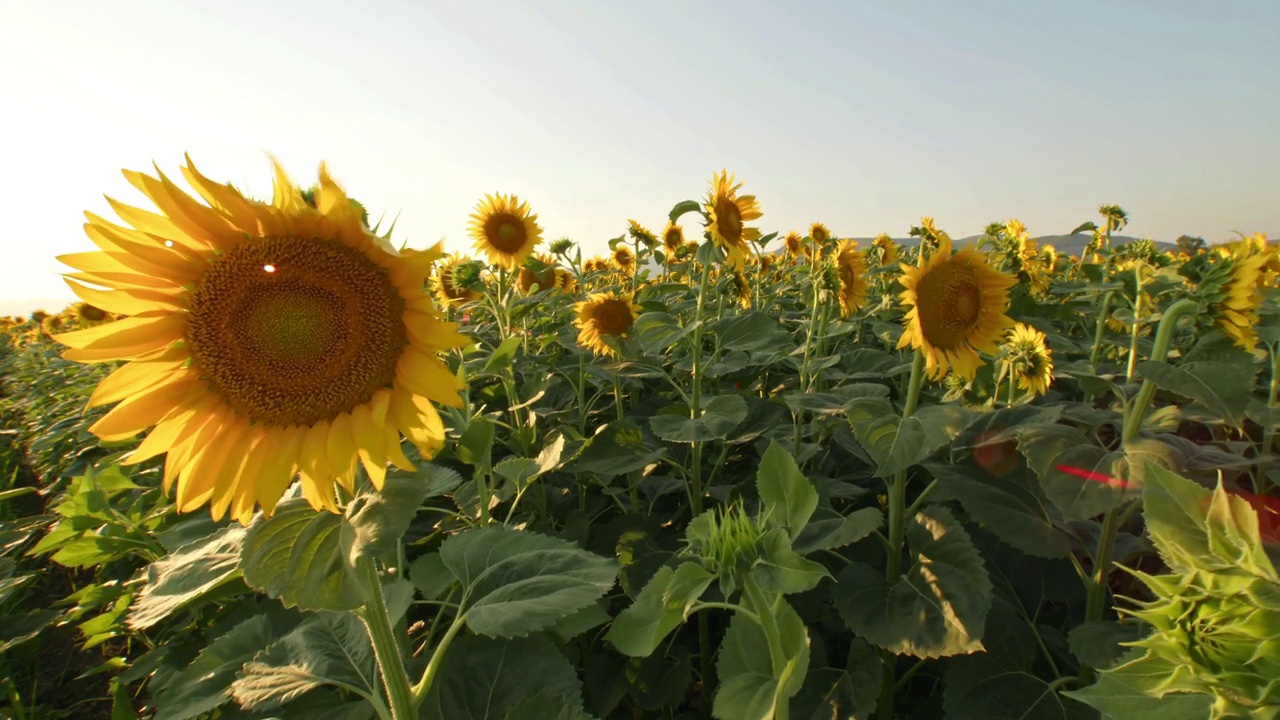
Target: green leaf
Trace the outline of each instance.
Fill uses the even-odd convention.
[[[147,583],[129,610],[128,624],[131,629],[140,630],[150,628],[184,607],[211,593],[226,583],[238,577],[241,548],[247,531],[242,527],[235,525],[222,528],[204,541],[193,543],[151,564],[147,569]]]
[[[1051,424],[1032,424],[1016,430],[1018,448],[1040,480],[1041,487],[1050,501],[1057,507],[1066,521],[1086,520],[1119,506],[1125,497],[1120,487],[1095,479],[1091,479],[1063,470],[1061,466],[1073,468],[1079,473],[1092,474],[1099,478],[1110,477],[1113,463],[1124,457],[1120,454],[1109,455],[1094,445],[1079,430],[1065,425]]]
[[[463,585],[467,625],[473,632],[493,637],[519,637],[542,629],[594,603],[613,586],[618,570],[618,562],[588,552],[567,541],[531,532],[522,532],[501,526],[490,526],[464,532],[445,541],[439,551],[442,562]]]
[[[458,581],[445,565],[438,552],[421,555],[411,563],[409,569],[409,579],[416,589],[428,600],[439,599],[443,597],[446,590]]]
[[[940,484],[932,499],[937,500],[941,497],[956,498],[970,517],[1003,541],[1027,554],[1047,558],[1065,557],[1071,550],[1070,536],[1059,527],[1060,517],[1050,506],[1032,475],[1021,467],[999,474],[973,468],[938,464],[924,466]]]
[[[609,423],[588,440],[581,452],[567,467],[568,471],[591,473],[607,479],[642,469],[665,456],[667,452],[665,447],[651,447],[647,445],[644,434],[636,424],[629,420],[617,420]]]
[[[1150,380],[1159,387],[1173,393],[1190,398],[1204,405],[1213,413],[1235,427],[1240,427],[1251,392],[1254,378],[1252,372],[1243,372],[1237,363],[1214,361],[1186,362],[1176,366],[1156,361],[1142,361],[1136,367],[1143,377]]]
[[[955,405],[927,405],[916,409],[912,417],[919,420],[924,430],[923,446],[922,451],[926,457],[945,445],[949,444],[962,433],[972,419],[972,414],[962,407]]]
[[[701,205],[698,201],[692,200],[686,200],[678,203],[673,207],[668,216],[670,222],[675,223],[686,213],[700,211]]]
[[[759,494],[763,504],[766,527],[781,527],[787,530],[791,538],[797,538],[803,530],[818,504],[818,494],[811,482],[804,475],[789,452],[775,441],[771,441],[760,462],[756,479]]]
[[[1139,622],[1130,622],[1108,621],[1086,621],[1072,628],[1067,635],[1070,650],[1082,663],[1096,669],[1106,669],[1117,663],[1126,650],[1120,643],[1138,640],[1142,635],[1143,627]]]
[[[279,637],[281,628],[274,627],[267,615],[257,615],[243,621],[205,645],[193,661],[164,686],[164,691],[158,694],[156,701],[157,712],[154,720],[186,720],[209,712],[231,700],[230,688],[242,666]]]
[[[636,597],[635,602],[617,616],[605,638],[623,654],[633,657],[648,657],[669,633],[685,621],[697,601],[715,579],[714,575],[695,562],[686,562],[673,570],[670,566],[661,567]]]
[[[511,336],[502,341],[488,358],[484,367],[485,372],[499,373],[514,363],[515,354],[520,347],[523,339],[519,336]]]
[[[713,398],[704,405],[702,416],[690,419],[688,407],[681,404],[672,407],[674,412],[656,414],[650,418],[650,426],[654,433],[664,440],[681,443],[701,442],[726,439],[731,431],[745,419],[747,414],[747,403],[740,395],[722,395]]]
[[[350,610],[364,603],[365,594],[361,584],[347,567],[346,556],[340,537],[344,518],[328,512],[316,512],[304,498],[292,498],[278,504],[271,519],[258,514],[250,526],[243,543],[240,562],[245,582],[251,587],[281,601],[287,607],[297,607],[307,610]]]
[[[471,636],[459,636],[451,645],[420,710],[421,720],[527,720],[546,718],[554,720],[585,720],[590,717],[582,708],[581,683],[574,668],[546,636],[536,635],[530,637],[499,641]]]
[[[388,475],[380,491],[359,495],[348,504],[343,517],[341,538],[348,568],[354,569],[359,557],[377,558],[396,549],[398,541],[404,534],[424,501],[433,488],[450,481],[456,474],[450,470],[423,462],[417,475]]]
[[[1274,566],[1266,554],[1261,537],[1257,513],[1247,501],[1226,491],[1220,481],[1212,493],[1193,482],[1153,465],[1148,468],[1143,495],[1143,514],[1151,538],[1162,557],[1177,572],[1200,570],[1218,572],[1230,570],[1243,571],[1257,577],[1280,582]]]
[[[712,327],[719,336],[722,352],[733,351],[774,354],[791,352],[795,347],[792,337],[771,315],[757,311],[749,311],[738,315],[725,318],[714,323]]]
[[[242,707],[252,710],[278,707],[316,687],[330,685],[349,690],[369,699],[380,697],[380,683],[372,646],[365,626],[354,614],[345,612],[325,612],[310,617],[289,633],[244,665],[242,674],[231,686],[232,695]]]
[[[845,720],[871,720],[878,702],[882,681],[883,664],[878,650],[861,638],[852,637],[846,668],[810,668],[801,691],[792,702],[791,717],[801,720],[830,720],[834,718]]]
[[[749,609],[757,613],[771,613],[777,622],[784,657],[787,662],[785,685],[780,682],[780,673],[773,668],[767,639],[759,625],[741,613],[735,613],[719,649],[716,668],[720,684],[713,703],[713,715],[720,720],[770,720],[778,707],[799,692],[807,673],[810,653],[808,635],[803,621],[785,600],[778,598],[776,608],[754,608],[744,599]]]
[[[642,313],[636,320],[630,335],[637,341],[647,354],[655,354],[660,353],[676,343],[692,331],[692,324],[681,327],[674,316],[669,313],[660,311]]]
[[[809,522],[802,533],[793,542],[793,549],[802,556],[822,550],[843,547],[859,541],[868,536],[883,525],[884,517],[879,508],[870,507],[860,509],[846,517],[825,517]]]
[[[1134,662],[1146,652],[1141,648],[1134,648],[1124,655],[1116,668],[1099,673],[1098,682],[1083,689],[1064,692],[1066,696],[1084,702],[1100,711],[1104,720],[1169,720],[1173,718],[1208,718],[1214,701],[1213,696],[1196,694],[1170,694],[1160,698],[1155,697],[1158,688],[1167,683],[1174,667],[1144,666]]]
[[[750,571],[765,592],[787,594],[805,592],[815,587],[824,578],[831,576],[823,565],[803,558],[791,548],[791,541],[785,530],[780,527],[766,532],[761,542],[762,548],[761,556]]]
[[[963,528],[946,508],[935,506],[920,511],[907,525],[906,538],[913,562],[902,576],[889,583],[881,571],[863,563],[851,564],[839,575],[835,592],[836,606],[849,628],[875,645],[900,655],[933,658],[976,652],[983,649],[982,639],[986,616],[992,602],[992,586],[980,554]]]
[[[473,418],[467,426],[455,449],[459,460],[469,465],[476,466],[485,466],[490,460],[495,430],[495,426],[483,418]]]

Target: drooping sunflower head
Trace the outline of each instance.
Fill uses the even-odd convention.
[[[750,284],[747,278],[744,274],[735,272],[732,276],[732,290],[737,303],[743,310],[749,310],[752,305],[752,296]]]
[[[1216,261],[1206,270],[1197,286],[1197,295],[1206,304],[1215,323],[1243,349],[1252,351],[1258,340],[1257,327],[1260,322],[1259,310],[1264,300],[1264,270],[1273,259],[1275,249],[1270,249],[1259,252],[1247,247],[1239,247],[1231,255]]]
[[[682,226],[676,224],[669,220],[663,231],[662,238],[662,242],[663,246],[669,255],[674,255],[685,243],[684,235]]]
[[[612,250],[611,259],[614,266],[623,271],[628,271],[635,265],[635,256],[629,247],[620,243]]]
[[[1017,282],[1015,277],[991,269],[983,255],[970,245],[952,256],[950,239],[942,233],[939,247],[932,254],[923,255],[918,266],[906,266],[900,280],[904,287],[901,299],[909,308],[904,318],[908,322],[897,347],[910,347],[924,352],[929,378],[938,380],[950,369],[966,379],[972,379],[981,363],[978,352],[996,353],[1005,333],[1014,323],[1006,314],[1009,288]]]
[[[182,172],[201,198],[191,197],[161,172],[156,177],[125,171],[126,178],[156,204],[159,214],[110,201],[129,228],[88,213],[87,235],[103,251],[65,255],[59,259],[79,271],[66,276],[81,299],[125,319],[57,336],[68,359],[83,362],[130,361],[105,378],[88,401],[91,406],[119,403],[90,428],[103,440],[126,440],[151,427],[151,431],[126,460],[133,464],[165,453],[164,489],[176,487],[177,509],[186,513],[208,503],[215,519],[226,515],[247,524],[259,504],[269,514],[295,476],[300,476],[304,495],[314,507],[337,511],[335,483],[353,490],[358,464],[380,488],[389,462],[406,469],[413,467],[400,448],[403,433],[428,457],[443,445],[443,424],[432,402],[461,406],[457,381],[437,353],[469,344],[453,323],[441,322],[423,281],[441,250],[398,250],[369,231],[360,214],[322,165],[313,208],[277,165],[274,201],[259,203],[200,174],[189,160]]]
[[[816,243],[821,245],[827,243],[831,238],[831,234],[828,228],[822,222],[815,222],[811,224],[809,231],[809,237]]]
[[[579,282],[577,276],[571,271],[562,267],[554,267],[556,286],[566,293],[573,294],[577,292],[579,287]]]
[[[553,257],[543,254],[537,254],[527,260],[520,270],[517,282],[521,292],[527,294],[533,291],[535,287],[540,291],[560,288],[559,277],[557,273],[558,267]]]
[[[615,340],[627,337],[642,309],[633,303],[630,297],[621,296],[614,292],[590,294],[587,299],[574,304],[575,318],[572,324],[580,330],[577,343],[598,356],[617,356],[619,352],[616,346],[610,344],[610,339]]]
[[[737,195],[742,183],[734,184],[734,177],[724,170],[713,176],[705,207],[706,214],[710,221],[707,231],[711,238],[726,254],[726,263],[730,268],[740,271],[744,266],[749,249],[748,242],[759,239],[761,235],[758,228],[746,227],[745,223],[763,217],[756,199],[753,195]]]
[[[628,220],[629,225],[628,234],[635,240],[649,247],[654,247],[658,241],[656,236],[649,230],[633,219]]]
[[[848,318],[866,303],[868,288],[866,263],[862,252],[858,250],[857,241],[843,240],[839,242],[835,258],[835,264],[840,283],[839,300],[842,318]]]
[[[109,313],[102,309],[85,302],[78,302],[71,305],[71,310],[77,324],[81,327],[85,328],[97,326],[111,319]]]
[[[783,237],[786,253],[790,256],[794,258],[801,254],[803,242],[803,238],[798,232],[792,231]]]
[[[897,245],[888,234],[882,233],[875,238],[873,245],[876,250],[879,257],[879,263],[881,267],[892,265],[898,261],[899,257],[899,251]]]
[[[541,241],[541,229],[537,222],[537,215],[531,213],[528,202],[520,202],[516,195],[487,195],[478,205],[475,213],[471,215],[470,233],[474,240],[476,249],[485,253],[491,264],[511,270],[519,268]]]
[[[440,304],[445,306],[470,302],[481,298],[478,288],[480,284],[480,263],[457,253],[452,253],[438,261],[431,277],[431,285]]]
[[[1045,395],[1052,382],[1053,365],[1052,352],[1048,347],[1044,333],[1023,323],[1016,323],[1008,335],[1008,339],[1004,346],[1005,358],[1012,377],[1019,387],[1036,395]]]

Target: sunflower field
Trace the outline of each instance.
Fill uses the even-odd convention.
[[[585,257],[573,240],[545,238],[530,202],[505,193],[483,197],[471,217],[472,253],[407,249],[322,169],[308,190],[277,169],[272,198],[254,198],[200,173],[188,158],[181,179],[125,172],[149,205],[111,203],[118,220],[87,213],[86,233],[98,250],[59,257],[79,302],[58,313],[5,319],[0,371],[0,716],[13,718],[427,720],[715,720],[1280,718],[1280,469],[1275,459],[1280,418],[1280,250],[1261,235],[1172,253],[1147,240],[1111,246],[1127,215],[1112,204],[1075,230],[1091,239],[1080,257],[1038,245],[1018,219],[991,224],[977,242],[957,243],[926,216],[907,242],[838,239],[822,222],[786,235],[762,230],[763,205],[727,172],[715,173],[702,198],[677,201],[660,226],[627,220],[603,257]]]

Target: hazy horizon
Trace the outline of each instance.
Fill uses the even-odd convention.
[[[799,230],[821,220],[839,237],[902,236],[926,214],[956,238],[978,233],[990,221],[1019,217],[1035,236],[1067,233],[1107,203],[1120,203],[1132,217],[1123,234],[1169,241],[1184,233],[1220,242],[1239,231],[1279,233],[1280,79],[1268,54],[1280,38],[1280,4],[1270,0],[1216,4],[1154,0],[1057,4],[983,0],[960,4],[926,0],[904,5],[858,2],[615,5],[560,2],[425,7],[386,0],[353,11],[334,2],[195,2],[38,3],[15,0],[0,6],[0,94],[12,101],[0,155],[9,212],[0,238],[8,258],[0,267],[0,315],[13,303],[70,302],[55,255],[94,249],[81,230],[84,210],[114,217],[102,196],[148,207],[119,173],[126,168],[177,176],[185,151],[210,176],[259,195],[270,193],[269,153],[279,157],[299,184],[309,185],[321,160],[375,218],[399,216],[396,236],[419,248],[444,238],[449,249],[468,250],[467,218],[485,193],[514,193],[531,203],[547,238],[572,237],[590,254],[626,230],[628,217],[658,231],[675,202],[703,196],[712,173],[726,167],[760,200],[765,232]]]

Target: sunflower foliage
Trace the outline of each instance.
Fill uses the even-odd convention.
[[[1178,258],[1152,242],[1112,243],[1130,218],[1120,206],[1104,205],[1083,258],[1058,252],[1014,219],[993,223],[976,243],[954,239],[931,216],[908,230],[909,241],[849,239],[822,221],[777,233],[762,225],[770,202],[726,170],[713,174],[703,195],[620,219],[609,239],[545,241],[536,198],[493,192],[471,209],[468,244],[414,251],[378,229],[327,170],[305,191],[277,168],[273,197],[254,200],[186,166],[193,195],[165,176],[126,175],[156,208],[113,204],[120,221],[91,216],[86,230],[99,251],[63,256],[79,305],[4,322],[0,514],[0,676],[10,715],[65,712],[77,692],[98,716],[153,718],[677,718],[1111,718],[1275,717],[1280,322],[1277,249],[1259,235]],[[34,657],[71,652],[64,677],[36,674]]]

